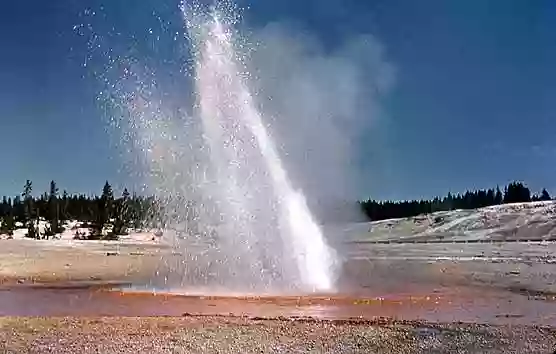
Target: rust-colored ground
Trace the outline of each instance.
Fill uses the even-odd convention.
[[[488,292],[462,288],[424,293],[420,293],[398,294],[386,294],[382,297],[355,297],[351,295],[261,296],[201,296],[125,291],[111,289],[120,284],[92,283],[77,283],[39,284],[19,284],[0,288],[0,315],[7,316],[182,316],[186,315],[221,316],[242,316],[271,318],[280,317],[311,317],[321,319],[358,319],[375,320],[379,318],[389,318],[403,320],[420,320],[438,322],[460,322],[502,324],[556,325],[556,316],[552,302],[531,301],[519,295],[507,296],[494,291]]]

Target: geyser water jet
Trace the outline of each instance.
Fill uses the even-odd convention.
[[[271,243],[282,247],[281,257],[274,257],[274,262],[283,263],[280,271],[286,273],[286,280],[305,290],[320,291],[330,291],[333,287],[334,254],[327,244],[321,230],[312,216],[302,192],[293,188],[275,145],[263,121],[262,114],[257,109],[247,85],[248,76],[233,46],[233,29],[225,25],[222,20],[223,13],[214,9],[209,15],[200,15],[198,10],[182,5],[182,9],[192,43],[195,60],[195,81],[200,117],[202,121],[205,141],[210,147],[211,160],[219,172],[224,199],[233,209],[231,223],[250,217],[245,225],[241,225],[236,235],[226,237],[245,237],[244,242],[249,244],[261,237],[276,237],[282,241]],[[269,209],[274,214],[275,222],[266,222],[268,211],[260,210],[260,201],[273,207]],[[296,263],[294,269],[285,267],[291,259]],[[264,192],[252,191],[264,187]]]

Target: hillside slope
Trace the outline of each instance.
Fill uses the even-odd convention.
[[[404,240],[409,242],[460,241],[492,241],[541,240],[556,240],[556,201],[520,203],[491,206],[474,210],[459,210],[438,212],[420,216],[363,223],[351,224],[341,230],[349,241],[397,241]]]

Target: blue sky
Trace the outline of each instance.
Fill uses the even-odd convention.
[[[250,5],[244,16],[248,26],[260,26],[277,21],[295,21],[331,48],[347,37],[360,33],[372,33],[383,46],[387,60],[396,67],[396,85],[382,103],[383,117],[376,128],[381,141],[359,146],[361,168],[368,175],[369,183],[361,188],[361,197],[390,198],[396,199],[425,197],[478,187],[487,187],[517,179],[525,180],[534,190],[546,187],[556,192],[556,23],[556,1],[486,0],[450,1],[374,0],[240,0],[240,6]],[[181,27],[176,1],[75,0],[31,1],[2,3],[0,14],[0,130],[3,147],[0,151],[0,194],[18,194],[26,179],[33,179],[37,190],[46,190],[49,181],[54,178],[61,188],[73,192],[97,192],[107,178],[117,185],[125,182],[125,176],[118,172],[121,164],[106,132],[105,122],[95,100],[96,86],[83,64],[87,53],[86,45],[73,28],[84,21],[80,16],[86,8],[109,14],[129,33],[157,26],[161,17],[172,26]]]

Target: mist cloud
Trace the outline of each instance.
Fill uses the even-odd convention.
[[[381,117],[381,101],[394,85],[396,73],[393,65],[387,61],[382,44],[371,34],[359,34],[346,39],[339,45],[331,49],[325,47],[319,38],[301,30],[291,23],[273,23],[252,32],[251,41],[258,44],[249,55],[248,66],[251,72],[251,81],[259,105],[270,125],[295,184],[303,189],[310,199],[329,205],[340,200],[354,201],[360,198],[361,184],[363,180],[357,160],[361,145]]]

